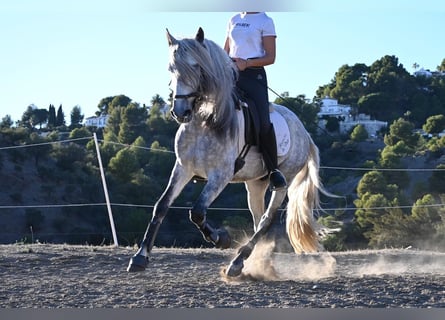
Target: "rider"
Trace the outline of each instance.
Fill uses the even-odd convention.
[[[270,183],[271,190],[275,190],[285,188],[287,184],[286,180],[282,173],[278,170],[276,138],[272,123],[270,122],[268,90],[266,73],[264,66],[270,65],[274,63],[276,54],[276,34],[273,20],[263,12],[242,12],[234,16],[229,20],[227,34],[224,49],[236,64],[239,71],[239,76],[237,82],[237,87],[243,91],[254,101],[260,120],[260,150],[263,156],[264,161],[269,171]]]

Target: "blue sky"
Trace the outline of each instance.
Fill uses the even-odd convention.
[[[136,102],[148,104],[156,93],[167,99],[169,76],[167,69],[168,54],[165,28],[178,37],[193,37],[199,26],[203,28],[207,37],[223,46],[227,21],[239,8],[228,1],[226,5],[213,11],[211,1],[192,0],[190,9],[183,8],[184,1],[173,0],[164,5],[160,2],[156,5],[140,0],[127,1],[113,0],[104,1],[8,0],[0,3],[0,117],[10,114],[15,122],[32,102],[40,108],[48,108],[49,104],[62,105],[69,125],[69,112],[78,104],[86,117],[94,115],[100,100],[104,97],[125,94]],[[387,54],[396,56],[409,72],[413,72],[412,64],[417,63],[423,68],[435,70],[445,56],[445,44],[442,33],[445,28],[445,5],[440,0],[395,0],[390,2],[385,0],[309,0],[295,1],[299,5],[291,8],[282,0],[283,6],[272,7],[268,14],[274,19],[278,35],[276,64],[268,67],[269,86],[279,94],[287,90],[292,97],[302,93],[311,99],[319,86],[329,83],[341,65],[360,63],[370,64]],[[270,100],[275,99],[274,93],[270,93]]]

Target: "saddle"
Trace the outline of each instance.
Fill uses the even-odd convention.
[[[251,147],[255,145],[259,145],[259,136],[260,132],[259,127],[260,127],[259,122],[260,122],[258,113],[256,112],[256,108],[251,106],[254,106],[254,101],[247,97],[243,97],[243,100],[236,101],[235,105],[237,109],[243,111],[244,125],[244,133],[245,143],[238,157],[235,162],[235,166],[234,173],[238,172],[245,164],[245,159]]]
[[[245,128],[244,133],[244,145],[240,153],[235,162],[235,168],[234,173],[238,172],[245,164],[245,158],[250,150],[251,146],[260,146],[260,141],[259,137],[260,133],[260,121],[253,100],[243,97],[243,100],[236,101],[235,105],[237,109],[243,111],[244,125]],[[270,119],[274,129],[275,133],[277,148],[277,155],[282,156],[286,155],[290,148],[290,131],[285,119],[273,108],[273,105],[269,105]]]

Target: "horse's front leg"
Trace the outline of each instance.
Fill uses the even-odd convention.
[[[214,244],[218,248],[225,249],[230,247],[231,239],[227,231],[222,227],[216,228],[209,223],[206,217],[207,209],[227,185],[231,178],[230,174],[219,173],[210,175],[207,182],[202,191],[198,199],[190,211],[190,219],[200,230],[205,240]]]
[[[129,272],[144,271],[148,264],[148,256],[151,251],[160,226],[167,213],[168,209],[187,183],[191,178],[180,164],[176,162],[167,187],[160,198],[154,206],[152,218],[147,228],[142,242],[138,251],[130,260],[127,270]]]

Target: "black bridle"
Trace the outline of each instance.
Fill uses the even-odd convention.
[[[178,121],[178,118],[173,108],[174,102],[175,100],[184,99],[194,98],[191,108],[191,110],[185,112],[187,118],[188,117],[189,117],[195,108],[197,103],[202,100],[202,95],[198,92],[193,92],[188,94],[174,95],[173,97],[173,92],[171,92],[170,96],[172,108],[170,112],[173,118]]]
[[[201,96],[200,95],[198,92],[193,92],[188,94],[182,95],[175,95],[174,97],[171,95],[173,99],[188,99],[193,97],[197,98]]]

